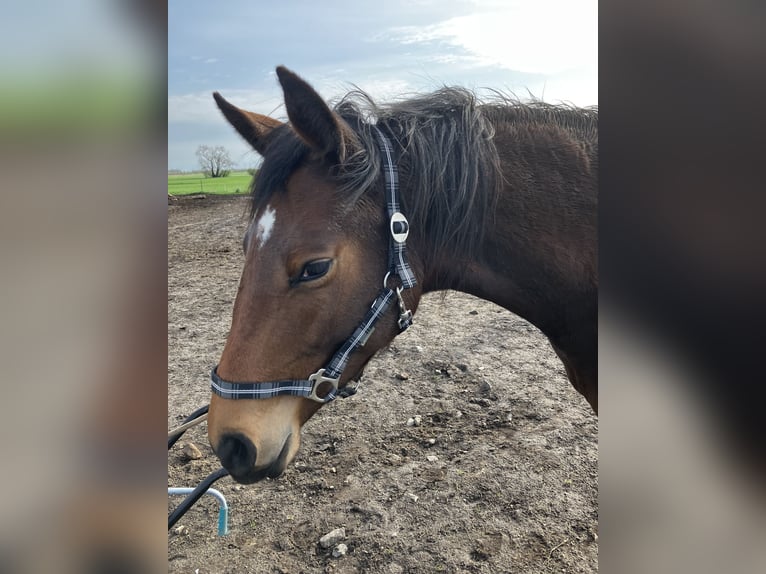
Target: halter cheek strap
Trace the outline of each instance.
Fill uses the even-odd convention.
[[[348,386],[338,389],[339,381],[352,353],[365,345],[380,319],[396,299],[399,310],[398,326],[401,333],[412,324],[412,311],[407,308],[402,296],[402,291],[416,286],[416,278],[407,261],[406,254],[406,242],[409,232],[409,222],[401,212],[398,197],[398,171],[392,155],[392,148],[389,140],[378,128],[374,126],[383,160],[387,211],[389,219],[389,254],[388,271],[384,277],[382,289],[353,333],[335,353],[327,365],[304,380],[285,380],[265,382],[228,382],[218,376],[216,366],[211,373],[211,387],[213,393],[225,399],[265,399],[282,395],[301,396],[322,403],[327,403],[338,397],[347,397],[356,393],[357,386]]]

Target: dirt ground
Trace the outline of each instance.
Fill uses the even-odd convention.
[[[502,308],[461,293],[426,295],[415,318],[415,324],[368,364],[358,395],[326,405],[304,428],[300,454],[281,478],[247,486],[236,485],[228,476],[215,484],[230,504],[230,533],[223,538],[216,535],[217,503],[205,496],[178,524],[185,527],[183,534],[168,534],[168,563],[170,573],[479,573],[544,572],[589,573],[598,571],[598,421],[584,399],[572,388],[556,355],[538,329]],[[168,207],[168,427],[174,427],[188,414],[209,401],[208,374],[223,349],[243,260],[240,243],[246,224],[247,198],[211,198],[174,201]],[[168,455],[168,486],[193,486],[220,466],[207,442],[205,423],[187,432]],[[345,528],[346,555],[336,557],[317,542],[335,528]],[[181,454],[185,442],[195,443],[204,456],[190,461]],[[172,496],[169,509],[182,500]]]

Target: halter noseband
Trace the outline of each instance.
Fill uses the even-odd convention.
[[[216,366],[211,373],[212,392],[225,399],[264,399],[283,395],[302,396],[321,403],[330,402],[339,396],[346,397],[356,393],[356,386],[339,388],[339,382],[351,354],[364,345],[374,330],[377,323],[396,297],[399,309],[398,325],[401,333],[412,324],[412,311],[406,308],[401,292],[416,285],[416,279],[406,259],[406,240],[409,233],[409,223],[400,210],[398,199],[398,172],[392,157],[392,149],[389,141],[378,128],[374,127],[378,140],[378,145],[384,157],[384,172],[390,233],[389,238],[389,256],[388,271],[383,280],[383,287],[357,328],[334,355],[326,366],[304,380],[285,380],[265,382],[249,382],[241,383],[224,381],[218,375]],[[401,285],[391,289],[389,281],[398,279]]]

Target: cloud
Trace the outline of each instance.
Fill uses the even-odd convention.
[[[568,0],[536,0],[536,2],[509,2],[477,5],[477,11],[471,14],[450,18],[429,26],[422,27],[408,26],[389,29],[388,38],[404,44],[418,44],[444,42],[462,50],[462,58],[479,65],[496,66],[526,73],[545,74],[557,74],[573,69],[595,65],[597,61],[597,3],[593,0],[575,3]]]

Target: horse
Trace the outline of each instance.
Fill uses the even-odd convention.
[[[423,294],[443,290],[459,290],[493,302],[531,322],[549,339],[571,382],[597,413],[597,195],[598,109],[520,101],[497,92],[484,99],[461,87],[449,87],[382,105],[357,88],[331,106],[302,78],[281,65],[275,71],[283,92],[288,123],[238,108],[215,92],[213,98],[225,118],[264,160],[252,183],[251,218],[243,239],[245,261],[233,309],[231,328],[218,364],[211,374],[212,393],[208,418],[208,440],[223,466],[238,483],[250,483],[280,476],[299,450],[301,428],[327,401],[352,394],[367,362],[410,324]]]

